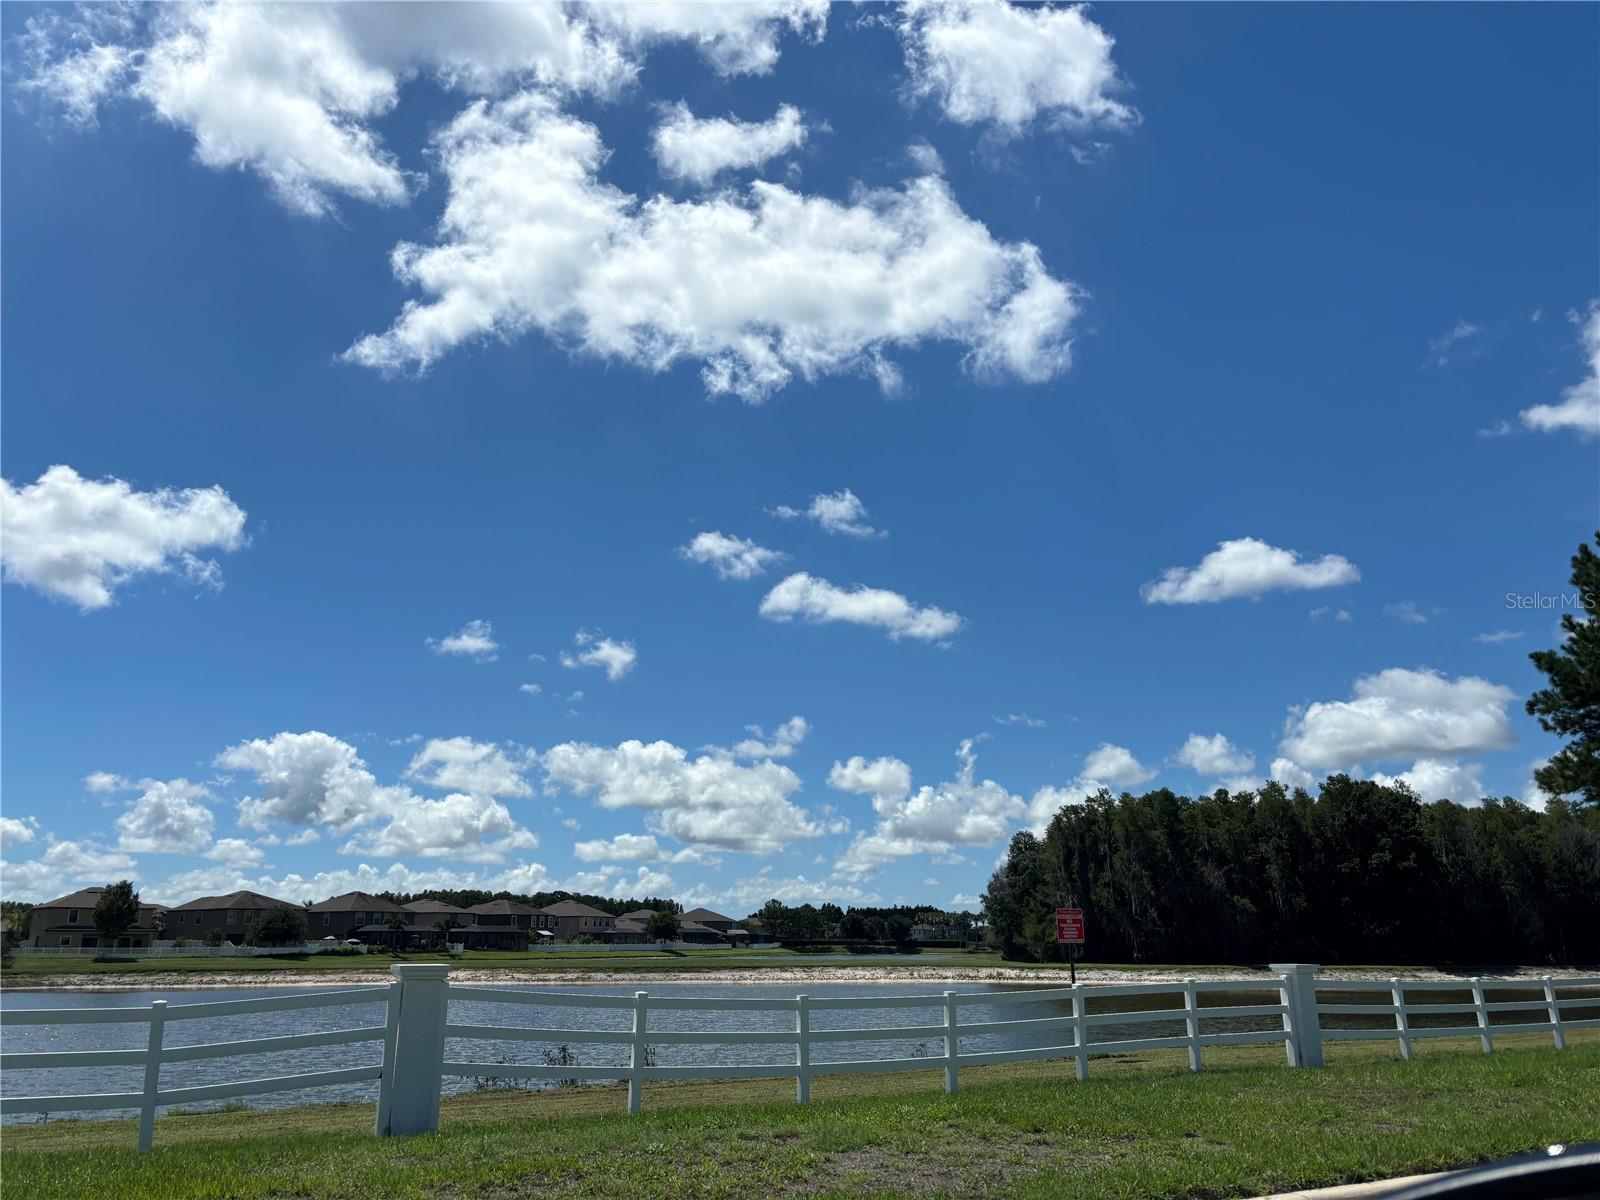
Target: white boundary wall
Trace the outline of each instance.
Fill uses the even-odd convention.
[[[641,1111],[646,1081],[693,1078],[786,1078],[795,1080],[797,1102],[808,1103],[813,1075],[943,1069],[946,1091],[957,1091],[961,1067],[1027,1060],[1071,1058],[1079,1081],[1087,1078],[1092,1056],[1155,1049],[1184,1049],[1191,1070],[1200,1071],[1208,1047],[1250,1043],[1284,1044],[1289,1067],[1320,1067],[1326,1040],[1394,1040],[1407,1060],[1417,1037],[1476,1037],[1487,1054],[1501,1033],[1549,1033],[1557,1050],[1566,1048],[1566,1031],[1600,1027],[1600,1017],[1564,1017],[1573,1008],[1600,1008],[1600,998],[1561,995],[1572,988],[1600,988],[1600,977],[1378,983],[1316,980],[1312,964],[1272,964],[1276,980],[1214,981],[910,995],[743,997],[620,996],[450,985],[448,964],[395,964],[391,984],[289,997],[121,1008],[4,1010],[0,1016],[6,1026],[146,1022],[149,1032],[145,1049],[0,1054],[0,1072],[92,1066],[144,1066],[140,1092],[0,1098],[0,1113],[46,1113],[135,1108],[140,1112],[139,1148],[150,1149],[159,1107],[374,1080],[380,1081],[374,1130],[381,1136],[436,1130],[442,1079],[447,1076],[536,1079],[624,1079],[629,1113]],[[183,1088],[161,1087],[162,1064],[374,1041],[383,1042],[382,1064]],[[164,1026],[174,1021],[356,1004],[381,1005],[381,1025],[181,1047],[164,1046]],[[630,1061],[620,1066],[502,1064],[445,1058],[446,1039],[627,1045]],[[450,1021],[450,1001],[628,1010],[633,1020],[627,1030],[467,1025]],[[650,1065],[649,1045],[790,1045],[795,1057],[787,1064]],[[651,1030],[651,1013],[680,1011],[793,1013],[792,1032]],[[938,1038],[940,1056],[811,1063],[811,1050],[821,1043]],[[811,1028],[810,1016],[820,1010],[941,1009],[940,1023],[913,1027]],[[963,1036],[1023,1032],[1056,1034],[1048,1046],[962,1053]],[[1183,1021],[1184,1035],[1094,1042],[1088,1036],[1093,1026]],[[1090,1014],[1087,999],[1177,995],[1180,1007]],[[1282,1030],[1205,1032],[1206,1021],[1234,1017],[1278,1017]],[[1276,1002],[1203,1007],[1204,993],[1276,990]],[[1393,1027],[1321,1029],[1320,1016],[1388,1017]],[[1000,1020],[962,1021],[963,1005],[999,1006],[1017,1014]],[[1416,1017],[1470,1013],[1462,1025],[1416,1028]],[[1386,1003],[1339,1003],[1340,994],[1389,991]],[[1031,1004],[1070,1001],[1070,1012],[1034,1017]],[[1440,991],[1469,991],[1469,1002],[1426,1002]],[[1493,1000],[1492,993],[1511,989],[1536,992],[1536,999]],[[1491,1024],[1490,1013],[1528,1013],[1525,1022]]]

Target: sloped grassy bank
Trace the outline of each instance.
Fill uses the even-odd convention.
[[[663,1084],[650,1087],[643,1116],[627,1118],[614,1088],[590,1088],[552,1094],[484,1093],[446,1102],[441,1132],[418,1138],[375,1139],[370,1105],[162,1118],[154,1152],[139,1156],[127,1123],[73,1122],[5,1129],[0,1165],[7,1199],[314,1200],[712,1197],[947,1196],[1061,1197],[1229,1197],[1449,1168],[1563,1141],[1600,1137],[1600,1037],[1585,1034],[1560,1054],[1534,1037],[1512,1037],[1491,1057],[1462,1042],[1426,1044],[1410,1064],[1379,1045],[1338,1046],[1323,1071],[1290,1071],[1269,1047],[1217,1052],[1205,1074],[1191,1075],[1171,1052],[1096,1059],[1089,1083],[1072,1081],[1070,1064],[1039,1063],[965,1071],[959,1095],[943,1095],[937,1074],[818,1079],[809,1108],[785,1102],[790,1092],[777,1082]]]

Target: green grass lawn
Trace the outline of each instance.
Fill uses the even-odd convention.
[[[258,1200],[293,1197],[297,1200],[518,1200],[525,1197],[958,1197],[1231,1197],[1455,1167],[1600,1132],[1600,1035],[1588,1034],[1560,1054],[1532,1035],[1511,1035],[1495,1055],[1476,1054],[1471,1041],[1421,1043],[1417,1060],[1403,1063],[1389,1044],[1337,1044],[1325,1070],[1293,1071],[1283,1066],[1281,1048],[1241,1047],[1210,1052],[1207,1072],[1192,1076],[1174,1052],[1096,1058],[1087,1083],[1078,1084],[1066,1063],[1029,1063],[964,1071],[960,1094],[945,1096],[937,1073],[820,1078],[807,1108],[792,1104],[792,1084],[777,1082],[651,1084],[643,1116],[627,1117],[617,1088],[478,1093],[445,1102],[440,1133],[414,1138],[375,1139],[370,1105],[162,1117],[154,1152],[136,1154],[131,1123],[73,1122],[6,1128],[0,1164],[7,1200]]]

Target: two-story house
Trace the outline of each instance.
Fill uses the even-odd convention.
[[[280,908],[300,909],[300,904],[248,890],[242,890],[226,894],[193,899],[168,910],[165,935],[167,939],[205,940],[213,930],[218,931],[223,940],[242,946],[249,938],[254,925],[269,909]]]
[[[474,923],[483,926],[502,926],[525,930],[537,927],[534,920],[538,910],[518,902],[505,899],[497,899],[469,907],[468,911]]]
[[[331,936],[342,940],[357,936],[357,930],[366,925],[383,925],[396,914],[403,914],[409,921],[415,919],[412,913],[398,903],[356,891],[329,898],[307,907],[308,934],[311,940],[318,940]]]
[[[414,922],[431,926],[443,918],[455,926],[465,926],[474,922],[474,915],[466,909],[434,899],[418,899],[401,906],[413,915]]]
[[[156,914],[168,912],[164,905],[140,903],[136,923],[113,941],[100,935],[94,923],[93,913],[100,896],[108,889],[101,887],[90,887],[34,906],[29,915],[27,939],[29,945],[40,948],[148,948],[155,937],[153,921]]]
[[[549,929],[557,940],[587,936],[599,939],[616,924],[616,919],[613,915],[578,901],[564,900],[537,910],[538,914],[548,919],[547,923],[539,927]]]

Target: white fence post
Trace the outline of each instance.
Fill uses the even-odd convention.
[[[956,999],[957,993],[951,989],[944,992],[945,1002],[945,1089],[947,1093],[955,1093],[958,1089],[958,1003]]]
[[[796,1103],[807,1104],[810,1098],[810,1056],[808,995],[797,995],[796,1022],[797,1069],[796,1078]]]
[[[646,991],[636,991],[634,999],[633,1024],[628,1085],[627,1111],[631,1114],[638,1114],[642,1108],[643,1073],[647,1049],[645,1041],[648,1009],[648,996]]]
[[[392,1134],[412,1134],[436,1131],[438,1125],[441,1078],[448,1006],[447,982],[449,969],[448,964],[403,964],[390,967],[400,986],[400,1012],[395,1041],[394,1071],[388,1133]]]
[[[1198,1072],[1202,1069],[1199,1016],[1195,986],[1193,978],[1184,980],[1184,996],[1188,1045],[1188,1058],[1191,1071]]]
[[[1281,977],[1280,997],[1287,1010],[1284,1016],[1284,1029],[1289,1035],[1286,1044],[1287,1061],[1291,1067],[1322,1067],[1324,1060],[1316,994],[1315,979],[1318,968],[1316,964],[1292,963],[1273,963],[1268,968]]]
[[[1563,1051],[1566,1047],[1565,1035],[1561,1025],[1560,1008],[1554,982],[1551,976],[1543,976],[1544,993],[1553,1035],[1555,1048]]]
[[[1413,1050],[1405,1004],[1405,992],[1403,984],[1397,976],[1391,979],[1391,995],[1395,1010],[1395,1024],[1402,1057],[1406,1060],[1413,1059]]]
[[[152,1148],[158,1095],[164,1031],[165,1012],[167,1005],[166,1000],[155,1000],[151,1004],[144,1079],[142,1092],[138,1138],[138,1150],[147,1151]]]
[[[1488,1012],[1485,1007],[1484,989],[1480,978],[1474,977],[1471,981],[1473,998],[1480,1034],[1480,1040],[1484,1054],[1493,1052],[1493,1041],[1489,1026]]]
[[[1086,1011],[1085,1001],[1081,985],[1072,985],[1072,997],[1075,1039],[1074,1050],[1076,1080],[1085,1081],[1088,1077],[1088,1064],[1086,1034],[1087,1030],[1085,1019]]]
[[[401,1007],[402,984],[395,979],[388,986],[385,1014],[385,1034],[382,1045],[382,1072],[379,1082],[379,1093],[375,1123],[376,1136],[388,1136],[394,1095],[394,1081],[398,1030]]]

